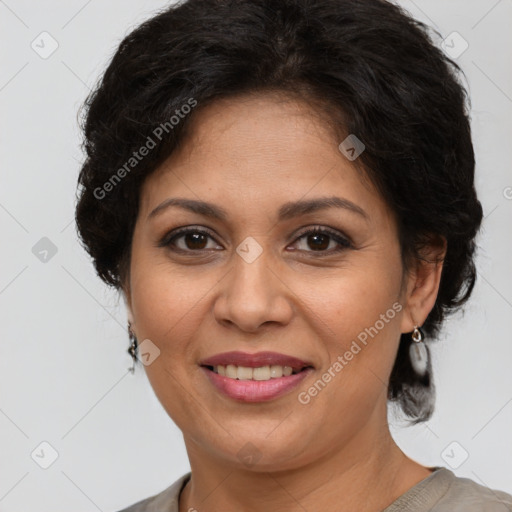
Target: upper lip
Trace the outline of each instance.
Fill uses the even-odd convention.
[[[216,354],[200,361],[201,366],[233,365],[254,368],[273,365],[288,366],[295,370],[300,370],[305,367],[312,366],[310,362],[304,361],[298,358],[280,353],[265,351],[266,352],[249,353],[238,351],[232,351]]]

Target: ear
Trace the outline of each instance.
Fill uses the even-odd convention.
[[[421,326],[434,306],[438,293],[447,246],[447,240],[443,237],[439,236],[437,237],[432,237],[430,243],[422,249],[420,257],[415,259],[413,267],[409,269],[408,275],[406,277],[405,296],[402,296],[402,303],[404,306],[404,313],[402,316],[401,333],[412,332],[416,325]]]

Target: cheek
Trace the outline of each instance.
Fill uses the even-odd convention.
[[[372,325],[399,299],[400,277],[396,265],[373,261],[375,258],[363,258],[356,264],[352,264],[348,267],[332,273],[327,279],[317,282],[310,276],[306,276],[301,279],[297,279],[293,287],[294,291],[325,325],[331,332],[343,341],[357,336],[359,332]],[[397,316],[391,312],[392,317]]]
[[[179,383],[185,379],[198,378],[191,370],[195,369],[199,355],[194,341],[201,337],[199,332],[211,312],[211,302],[208,298],[215,290],[221,276],[208,269],[190,266],[182,268],[176,265],[172,265],[164,257],[141,250],[139,254],[135,250],[132,259],[132,286],[131,290],[132,308],[139,340],[149,339],[159,348],[160,354],[156,362],[144,368],[158,394],[157,388],[180,388]],[[177,383],[171,376],[179,376]]]
[[[179,350],[180,343],[193,335],[193,330],[199,326],[198,316],[203,315],[201,299],[205,293],[200,282],[197,287],[193,281],[180,279],[175,273],[171,275],[168,271],[155,269],[142,274],[132,292],[133,313],[137,323],[138,332],[146,338],[154,339],[156,343],[172,344],[174,354]]]
[[[354,398],[368,392],[379,392],[389,376],[395,357],[400,335],[400,312],[404,307],[399,301],[400,274],[395,270],[399,266],[387,267],[374,261],[357,269],[353,268],[340,273],[339,279],[331,279],[320,295],[317,290],[309,296],[308,306],[315,314],[310,316],[319,318],[324,334],[324,344],[327,354],[327,366],[337,377],[332,380],[344,381],[341,387],[352,390]],[[344,368],[332,366],[337,360]],[[330,386],[333,391],[340,386]]]
[[[334,443],[343,432],[352,432],[361,430],[379,406],[386,403],[389,376],[395,359],[400,333],[400,311],[402,307],[390,290],[391,282],[382,287],[376,286],[374,280],[369,279],[370,294],[367,289],[350,286],[356,283],[348,278],[332,286],[322,303],[318,302],[315,312],[327,325],[323,348],[326,352],[325,363],[315,381],[302,388],[301,403],[308,402],[304,407],[305,411],[311,411],[311,421],[316,422],[316,418],[322,418],[326,440]]]
[[[193,423],[197,405],[191,395],[192,381],[197,378],[193,371],[197,355],[190,348],[190,340],[196,339],[201,320],[207,313],[201,300],[208,288],[203,289],[200,279],[193,280],[185,278],[179,271],[173,270],[159,262],[151,262],[147,259],[134,258],[132,269],[133,284],[131,289],[133,314],[136,322],[137,332],[140,341],[150,339],[160,350],[158,357],[150,364],[143,367],[156,396],[169,415],[180,428],[187,428]]]
[[[131,265],[131,284],[132,308],[137,324],[138,330],[148,337],[150,333],[159,338],[179,323],[181,317],[186,320],[185,315],[194,309],[204,295],[208,285],[208,279],[203,279],[209,275],[203,271],[198,271],[196,267],[181,267],[170,263],[163,250],[148,249],[150,242],[144,239],[140,240],[135,236],[133,246]]]

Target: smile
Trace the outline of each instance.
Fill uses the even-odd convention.
[[[246,380],[267,381],[271,379],[280,378],[284,376],[289,376],[300,372],[301,370],[294,369],[290,366],[272,365],[263,366],[254,368],[234,365],[230,364],[231,365],[219,365],[209,368],[217,374],[231,378],[231,379]]]
[[[229,352],[216,355],[201,361],[199,365],[210,383],[221,395],[240,402],[263,402],[276,399],[291,392],[295,388],[310,374],[315,370],[312,364],[292,356],[271,352],[261,352],[253,354],[241,352]]]

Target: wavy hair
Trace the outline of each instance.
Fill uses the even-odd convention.
[[[221,98],[272,92],[296,97],[315,108],[336,134],[356,134],[366,146],[358,162],[396,216],[404,270],[416,258],[423,259],[422,248],[435,237],[444,237],[448,243],[437,299],[422,328],[428,340],[437,338],[446,315],[455,311],[467,301],[475,284],[474,241],[482,220],[482,209],[474,187],[474,157],[465,89],[459,79],[460,69],[434,43],[428,27],[412,18],[397,5],[381,0],[188,0],[165,8],[133,30],[122,41],[100,80],[82,106],[85,160],[80,172],[76,219],[80,239],[93,260],[99,278],[119,290],[127,276],[134,225],[138,213],[140,188],[146,177],[164,161],[184,139],[191,123],[203,108]],[[412,370],[408,356],[410,333],[402,335],[388,387],[388,399],[397,402],[413,424],[427,419],[432,415],[435,394],[430,370],[422,380]],[[154,149],[128,168],[126,164],[161,126],[167,126]],[[198,103],[188,115],[180,115],[192,97]],[[169,127],[171,116],[179,116],[180,122]]]

